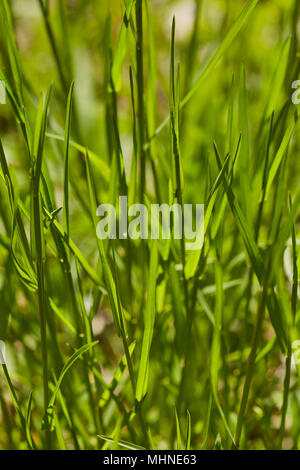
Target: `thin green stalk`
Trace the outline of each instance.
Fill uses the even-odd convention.
[[[144,149],[145,129],[145,121],[144,98],[144,75],[143,52],[143,9],[142,0],[136,0],[136,25],[137,31],[136,50],[137,72],[137,83],[138,105],[138,131],[139,139],[138,148],[140,167],[140,203],[143,203],[144,199],[146,177],[145,179],[146,170],[145,153]]]
[[[38,0],[42,13],[47,33],[53,54],[56,63],[59,76],[61,82],[62,88],[66,94],[68,91],[68,86],[67,81],[65,77],[62,65],[56,44],[55,40],[54,35],[50,21],[49,15],[49,11],[46,7],[43,0]]]
[[[289,348],[285,363],[285,374],[284,383],[283,402],[281,410],[281,419],[278,444],[278,449],[282,449],[282,445],[285,431],[286,416],[287,414],[289,394],[290,388],[291,366],[292,356],[292,351],[290,346]]]
[[[41,10],[47,34],[56,65],[61,85],[62,90],[65,96],[68,96],[69,88],[68,80],[66,77],[66,72],[63,66],[62,62],[57,45],[57,43],[50,20],[50,10],[45,5],[43,0],[38,0]],[[73,110],[74,116],[74,126],[76,133],[77,138],[79,142],[82,142],[82,138],[81,133],[79,121],[77,108],[76,103]]]
[[[136,391],[136,381],[135,376],[134,369],[131,356],[129,351],[128,340],[126,332],[127,328],[122,313],[120,316],[120,328],[122,341],[128,369],[133,396],[135,399]],[[135,400],[135,408],[140,425],[145,443],[147,449],[150,449],[150,443],[146,423],[143,416],[141,404]],[[117,295],[117,299],[119,311],[121,312],[122,308],[119,295]],[[118,278],[115,270],[115,280],[116,284],[117,292],[119,291],[118,286]],[[115,266],[115,258],[114,259],[114,268]],[[113,250],[113,256],[115,252]]]
[[[144,96],[144,72],[143,49],[143,0],[136,0],[135,12],[136,14],[136,64],[137,68],[136,72],[137,86],[137,98],[138,126],[138,159],[140,167],[140,192],[139,196],[141,205],[143,204],[146,191],[146,153],[144,148],[145,138],[145,125],[146,121],[145,117]],[[146,249],[146,245],[142,239],[142,292],[144,292],[146,283],[146,274],[145,270],[147,254]],[[144,294],[141,297],[141,303],[140,310],[142,313],[144,306]]]
[[[246,375],[242,396],[240,408],[238,415],[236,430],[235,435],[235,439],[236,447],[239,448],[239,446],[244,420],[249,394],[254,372],[255,366],[256,355],[259,342],[261,335],[262,327],[265,315],[265,311],[268,292],[268,280],[271,266],[269,260],[263,287],[263,288],[258,308],[256,319],[255,327],[253,333],[252,340],[251,349],[248,360],[247,366]]]
[[[37,116],[33,150],[33,160],[35,163],[32,192],[32,252],[37,266],[38,298],[42,356],[43,382],[43,391],[46,427],[46,445],[50,449],[51,443],[50,431],[48,425],[47,409],[49,400],[47,339],[47,318],[45,300],[44,269],[44,262],[45,252],[41,203],[40,184],[42,169],[42,164],[47,118],[48,107],[51,93],[51,87],[46,96],[40,99]]]
[[[23,413],[13,385],[7,368],[6,364],[2,364],[2,368],[7,385],[11,396],[14,407],[20,419],[22,430],[24,434],[25,439],[27,435],[26,430],[26,423],[25,418]],[[29,442],[28,443],[30,449],[32,447],[31,446]]]
[[[43,262],[40,257],[38,257],[37,266],[38,292],[38,303],[39,307],[40,327],[41,343],[42,359],[43,381],[43,393],[44,407],[46,415],[46,438],[47,448],[50,449],[51,444],[50,431],[48,428],[48,422],[47,413],[46,413],[49,401],[48,374],[48,364],[47,341],[46,315],[45,304],[44,277],[44,273]]]
[[[291,367],[292,357],[292,351],[291,344],[289,344],[288,349],[288,353],[286,359],[286,366],[284,382],[283,401],[281,413],[281,421],[279,437],[279,441],[278,448],[282,450],[282,445],[285,431],[286,417],[288,406],[289,395],[290,387]],[[291,309],[293,317],[293,327],[295,327],[296,316],[297,306],[298,284],[298,274],[297,257],[296,234],[295,226],[293,223],[292,232],[292,242],[293,264],[293,279],[291,301]],[[290,211],[292,207],[291,197],[289,197]]]

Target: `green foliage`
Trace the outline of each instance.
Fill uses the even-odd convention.
[[[7,364],[0,365],[0,449],[274,449],[299,448],[300,367],[293,359],[296,342],[300,340],[299,279],[299,106],[292,104],[292,82],[300,78],[299,41],[299,1],[220,0],[125,1],[121,11],[120,2],[26,0],[26,9],[19,0],[0,1],[0,78],[6,85],[7,104],[0,107],[0,340],[6,343]],[[130,204],[205,204],[203,248],[188,252],[184,240],[159,240],[101,239],[97,237],[97,206],[102,203],[118,204],[118,196],[127,196]]]

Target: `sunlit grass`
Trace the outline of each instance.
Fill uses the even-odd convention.
[[[291,102],[291,83],[300,77],[297,28],[299,1],[271,3],[257,0],[221,2],[196,1],[189,33],[175,35],[182,22],[171,11],[181,2],[128,1],[122,10],[112,2],[102,9],[92,1],[36,0],[31,27],[18,2],[1,1],[1,79],[6,85],[7,105],[0,105],[0,260],[0,339],[5,342],[8,356],[0,377],[0,449],[214,449],[299,448],[299,368],[292,353],[300,338],[298,274],[299,154],[298,107]],[[102,240],[97,237],[97,207],[101,202],[117,205],[120,194],[132,203],[205,204],[203,248],[187,252],[183,240]]]

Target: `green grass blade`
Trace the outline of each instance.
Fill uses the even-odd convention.
[[[64,222],[63,226],[64,230],[69,237],[70,232],[69,223],[69,150],[70,132],[71,122],[72,104],[72,100],[74,88],[74,82],[72,82],[69,92],[67,104],[66,118],[65,131],[65,136],[64,159],[64,213],[63,211],[64,218]]]
[[[296,124],[297,118],[294,118],[290,123],[282,139],[281,144],[275,156],[269,171],[265,195],[265,199],[268,199],[271,187],[278,170],[283,157],[287,149],[295,128]]]
[[[191,432],[192,434],[191,427],[191,416],[189,411],[187,411],[187,424],[186,439],[185,450],[190,450],[191,442]]]
[[[27,440],[29,444],[31,449],[34,449],[34,446],[31,434],[30,425],[31,427],[31,422],[32,404],[32,392],[30,392],[30,393],[27,406],[26,415],[26,420],[25,418],[26,424],[26,432]]]
[[[129,450],[146,450],[145,447],[140,446],[136,444],[127,441],[121,440],[119,440],[118,443],[119,446],[125,448]],[[108,436],[103,435],[99,435],[98,437],[108,442],[113,444],[114,443],[114,439]]]
[[[128,29],[130,21],[132,9],[134,4],[134,0],[129,0],[127,3],[122,24],[121,29],[119,36],[116,50],[114,55],[112,67],[112,79],[114,90],[116,92],[120,91],[122,84],[122,68],[126,53],[127,45]]]
[[[153,240],[151,245],[150,262],[148,285],[148,292],[147,301],[145,309],[144,322],[144,329],[142,347],[141,355],[139,364],[139,368],[135,394],[136,400],[141,402],[147,392],[148,382],[149,366],[150,352],[154,328],[156,303],[156,287],[158,263],[158,244],[157,240]]]
[[[180,425],[176,408],[175,409],[175,413],[176,427],[177,445],[177,450],[181,450],[182,448],[181,440],[181,436]]]
[[[247,21],[254,10],[259,0],[248,0],[244,8],[230,29],[221,43],[217,49],[208,59],[200,71],[196,79],[194,84],[191,89],[186,95],[181,102],[180,105],[181,108],[185,106],[191,99],[200,87],[201,84],[204,80],[214,68],[222,57],[227,51],[230,47],[233,41]],[[156,130],[156,131],[152,138],[159,134],[164,127],[167,123],[169,119],[169,116],[161,124]]]
[[[71,357],[67,360],[62,369],[58,379],[56,383],[55,388],[52,394],[47,407],[46,414],[44,418],[44,425],[49,427],[50,430],[53,425],[53,409],[57,395],[60,390],[61,385],[63,380],[65,376],[69,370],[78,359],[86,352],[98,344],[98,340],[91,343],[84,345],[74,352]]]
[[[210,371],[213,397],[227,432],[234,445],[235,441],[232,434],[220,402],[218,388],[219,377],[219,373],[221,358],[221,337],[223,309],[224,296],[223,295],[223,290],[222,271],[219,262],[217,261],[215,266],[216,284],[216,294],[215,317],[215,325],[213,335],[211,355],[211,360]]]

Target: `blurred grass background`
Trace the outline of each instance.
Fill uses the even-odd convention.
[[[234,94],[233,147],[241,130],[241,112],[237,104],[243,63],[246,75],[250,164],[248,168],[252,191],[246,197],[253,214],[259,201],[263,151],[268,131],[261,125],[284,44],[291,38],[288,61],[276,101],[276,112],[280,113],[287,104],[291,108],[292,80],[300,79],[299,66],[299,0],[261,0],[248,21],[216,67],[203,82],[181,114],[181,151],[185,178],[184,201],[191,203],[205,203],[209,171],[215,176],[217,168],[211,144],[215,141],[225,155],[228,111],[233,73],[235,82]],[[108,21],[111,22],[112,45],[115,50],[124,12],[123,1],[73,0],[49,1],[51,26],[57,43],[65,85],[54,61],[38,0],[10,0],[14,32],[26,85],[25,105],[31,122],[35,121],[37,97],[53,83],[48,132],[63,135],[66,111],[66,85],[75,80],[72,138],[95,153],[111,167],[112,158],[107,129],[107,68]],[[189,91],[204,61],[221,41],[246,3],[240,0],[187,0],[181,1],[149,0],[155,50],[156,99],[154,104],[155,129],[169,113],[170,36],[173,15],[176,19],[176,61],[181,63],[181,96]],[[255,280],[249,307],[249,317],[244,316],[246,300],[243,296],[250,270],[234,218],[226,207],[223,226],[221,257],[225,282],[237,282],[224,290],[224,363],[219,384],[222,404],[231,425],[235,426],[260,289]],[[32,436],[39,447],[44,440],[40,435],[42,379],[41,375],[38,319],[33,301],[18,281],[5,247],[1,247],[0,335],[7,343],[8,368],[24,408],[29,393],[33,389],[35,404],[32,413]],[[182,358],[174,352],[174,338],[177,334],[174,315],[176,297],[168,280],[167,284],[161,281],[159,299],[152,347],[149,387],[144,409],[155,447],[164,448],[173,446],[174,436],[170,431],[175,422],[174,409],[181,376]],[[269,353],[256,366],[245,438],[242,445],[246,448],[275,448],[280,427],[285,358],[276,342]],[[193,361],[189,364],[184,405],[179,417],[183,429],[186,424],[186,408],[192,416],[192,448],[199,448],[204,440],[210,385],[209,369],[212,330],[201,302],[197,301],[195,326],[192,339]],[[0,105],[0,131],[6,156],[18,185],[20,199],[28,206],[30,199],[29,163],[21,130],[16,124],[12,108],[8,105]],[[133,295],[128,289],[126,247],[120,243],[118,247],[119,288],[127,313],[131,338],[137,341],[138,352],[142,335],[138,316],[144,296],[142,280],[143,260],[140,251],[133,252]],[[123,355],[122,344],[115,331],[108,302],[104,299],[95,313],[92,326],[94,337],[100,340],[96,355],[103,378],[109,382]],[[128,67],[134,63],[135,42],[132,34],[128,41],[121,89],[117,96],[118,124],[127,178],[133,151],[131,98]],[[74,371],[68,386],[72,386],[71,400],[80,448],[96,448],[100,445],[94,429],[94,421],[80,374]],[[70,191],[70,232],[73,240],[92,265],[96,266],[97,255],[92,223],[72,187]],[[0,448],[27,448],[6,386],[0,378],[1,413]],[[45,154],[58,208],[63,205],[64,180],[61,143],[46,136]],[[168,197],[168,182],[171,164],[169,129],[167,125],[154,140],[153,159],[160,173],[160,187],[164,200]],[[293,365],[290,398],[283,448],[298,448],[300,436],[297,420],[300,402],[296,370]],[[47,293],[63,311],[68,311],[68,301],[57,258],[48,253]],[[293,195],[299,190],[299,126],[297,126],[290,146],[285,189]],[[209,254],[205,268],[199,275],[199,289],[205,296],[209,311],[214,311],[216,286],[214,275],[215,252]],[[220,418],[214,404],[206,443],[208,448],[230,446]],[[103,407],[103,425],[97,434],[110,434],[118,428],[118,409],[111,398]],[[89,205],[85,179],[75,150],[71,149],[70,169],[83,199]],[[55,327],[57,341],[66,357],[74,351],[73,337],[62,324]],[[0,65],[6,76],[11,75],[5,29],[0,29]],[[1,233],[6,233],[9,226],[7,189],[1,180]],[[267,200],[259,243],[264,246],[272,219],[273,201]],[[286,252],[286,267],[282,262],[280,282],[286,284],[284,305],[288,304],[291,258]],[[109,185],[95,169],[96,188],[101,202],[109,202]],[[83,275],[82,284],[86,309],[92,308],[95,294],[89,279]],[[129,409],[128,382],[126,372],[115,393]],[[146,102],[149,83],[149,39],[145,32],[144,53]],[[261,348],[275,336],[269,318],[264,324]],[[147,191],[155,199],[155,184],[149,161],[147,167]],[[74,446],[63,416],[62,430],[67,448]],[[60,369],[51,345],[50,364],[58,375]],[[162,264],[158,275],[169,280],[170,273]],[[279,131],[274,149],[280,144],[283,133]],[[126,428],[120,437],[130,441]],[[235,188],[241,190],[238,176]],[[102,396],[94,391],[97,401]]]

